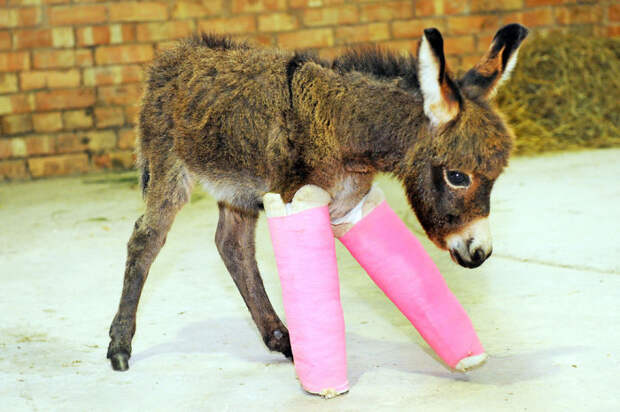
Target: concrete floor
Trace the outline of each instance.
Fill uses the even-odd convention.
[[[266,350],[213,244],[218,209],[210,197],[198,193],[178,217],[166,245],[153,267],[141,301],[130,369],[127,373],[112,372],[105,355],[108,342],[107,331],[120,296],[126,241],[143,205],[132,174],[111,174],[0,185],[0,410],[5,411],[35,410],[90,411],[182,410],[349,411],[379,410],[470,411],[620,411],[620,184],[620,149],[514,159],[509,169],[497,182],[493,197],[491,222],[495,240],[493,258],[475,271],[458,267],[424,238],[424,242],[453,290],[468,311],[491,358],[481,369],[465,374],[451,372],[432,355],[413,328],[372,283],[343,247],[338,246],[342,296],[347,328],[350,393],[330,401],[305,394],[298,385],[291,362]],[[258,236],[258,257],[268,291],[278,312],[283,314],[277,277],[265,220],[261,218]],[[419,228],[396,182],[380,179],[394,209],[420,234]]]

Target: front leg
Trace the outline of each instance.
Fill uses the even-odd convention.
[[[363,197],[370,191],[374,177],[374,172],[358,171],[348,171],[340,181],[328,190],[332,198],[329,208],[330,217],[333,220],[343,217],[360,202]]]
[[[235,209],[222,202],[218,203],[220,213],[216,236],[216,245],[223,260],[246,304],[255,323],[266,345],[270,350],[280,352],[292,360],[292,353],[287,329],[283,324],[273,308],[267,295],[257,265],[255,255],[255,230],[258,214],[254,211]]]

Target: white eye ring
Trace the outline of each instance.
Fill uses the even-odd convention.
[[[466,189],[470,187],[473,179],[470,175],[464,172],[456,170],[450,170],[443,168],[443,174],[444,180],[449,187],[453,189]]]

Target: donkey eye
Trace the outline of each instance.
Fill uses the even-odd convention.
[[[450,170],[445,172],[445,177],[449,185],[459,187],[468,187],[471,182],[470,177],[466,173],[454,170]]]

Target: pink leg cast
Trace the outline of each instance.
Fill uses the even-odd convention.
[[[375,282],[409,320],[438,355],[451,367],[462,370],[476,366],[486,359],[483,348],[466,313],[450,290],[433,262],[420,243],[384,200],[379,204],[341,236],[340,240]]]
[[[348,390],[346,362],[344,317],[341,306],[334,239],[328,209],[329,195],[316,186],[304,186],[295,196],[292,203],[285,208],[279,195],[267,194],[264,200],[278,270],[281,281],[284,306],[297,376],[306,391],[326,397],[333,397]],[[324,201],[315,201],[325,195]]]

